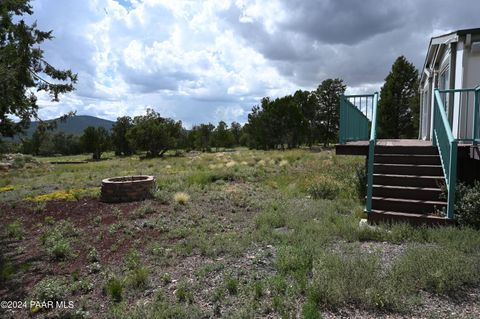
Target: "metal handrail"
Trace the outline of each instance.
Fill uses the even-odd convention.
[[[440,94],[445,92],[435,89],[433,125],[433,137],[432,141],[433,145],[438,147],[439,152],[448,194],[447,201],[447,208],[446,210],[447,218],[454,219],[455,192],[457,168],[457,147],[458,141],[454,137],[445,110]]]
[[[370,213],[372,208],[373,186],[374,155],[374,151],[376,143],[376,137],[377,115],[378,93],[379,92],[375,92],[373,96],[373,105],[371,127],[369,143],[368,167],[367,170],[367,196],[366,207],[365,212]]]

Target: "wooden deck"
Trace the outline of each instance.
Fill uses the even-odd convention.
[[[368,155],[368,151],[369,141],[356,141],[354,142],[348,142],[345,144],[336,144],[336,155]],[[414,147],[427,147],[432,146],[432,142],[423,140],[415,139],[378,139],[376,146],[391,146]],[[470,158],[480,160],[480,148],[478,145],[464,144],[459,144],[458,147],[460,153],[469,153]]]

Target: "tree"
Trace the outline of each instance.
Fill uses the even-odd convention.
[[[295,92],[293,97],[295,102],[298,106],[303,116],[304,125],[306,126],[306,130],[305,142],[311,147],[315,141],[319,139],[318,129],[319,125],[317,121],[318,117],[318,104],[316,96],[313,92],[299,90]]]
[[[85,129],[83,134],[81,138],[81,143],[83,148],[85,152],[92,152],[92,160],[100,160],[102,153],[109,149],[110,142],[110,137],[108,132],[105,128],[101,127],[94,127],[90,126]]]
[[[232,122],[230,126],[230,131],[233,139],[233,143],[235,146],[239,146],[240,144],[240,140],[242,133],[242,125],[237,122]]]
[[[180,121],[174,121],[173,119],[160,117],[160,114],[149,108],[146,115],[134,117],[133,126],[128,131],[126,135],[127,139],[132,147],[147,151],[147,156],[150,157],[162,156],[168,150],[176,147],[182,131],[182,125]]]
[[[319,130],[320,139],[322,140],[325,146],[331,142],[335,142],[337,139],[337,135],[339,127],[339,108],[340,96],[345,93],[346,86],[342,79],[327,79],[322,82],[314,93],[315,93],[318,105],[318,109],[316,122]]]
[[[116,122],[112,125],[112,144],[116,155],[122,155],[122,154],[127,156],[132,154],[134,150],[133,149],[126,136],[129,129],[133,126],[133,122],[131,118],[127,116],[122,117],[118,117]]]
[[[29,124],[32,117],[38,119],[37,111],[38,107],[36,103],[37,99],[34,91],[46,91],[54,101],[58,101],[60,94],[72,91],[77,80],[77,75],[70,70],[59,70],[43,59],[43,50],[38,47],[43,41],[53,39],[52,31],[45,32],[37,29],[36,24],[28,25],[21,16],[34,14],[28,0],[1,0],[0,5],[0,130],[0,135],[10,137],[26,128]],[[20,121],[16,124],[11,117],[17,117]]]
[[[217,149],[220,147],[225,147],[227,148],[232,147],[233,143],[233,138],[232,134],[228,128],[228,126],[224,121],[220,121],[219,123],[213,132],[212,136],[213,144]]]
[[[210,151],[212,144],[212,137],[215,126],[210,123],[206,124],[195,125],[190,133],[190,139],[193,140],[194,146],[195,149],[203,151],[203,152]]]
[[[378,136],[384,138],[412,138],[416,137],[418,130],[418,100],[418,71],[412,63],[408,62],[404,56],[399,56],[393,64],[390,72],[386,78],[385,83],[381,90],[378,113]]]

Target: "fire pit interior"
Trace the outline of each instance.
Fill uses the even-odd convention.
[[[140,175],[135,176],[126,176],[109,178],[102,180],[101,197],[101,201],[106,202],[125,202],[145,200],[146,199],[152,197],[155,184],[155,180],[154,176]]]

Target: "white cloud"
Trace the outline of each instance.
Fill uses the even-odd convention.
[[[180,0],[78,0],[74,1],[34,0],[34,19],[38,20],[40,29],[53,30],[56,38],[43,44],[47,60],[62,68],[70,68],[80,75],[76,92],[65,95],[60,103],[54,104],[44,95],[39,95],[40,113],[45,118],[54,117],[76,108],[79,114],[89,114],[113,119],[125,115],[135,116],[143,113],[147,107],[153,107],[164,115],[180,119],[188,126],[202,122],[225,120],[244,122],[250,108],[264,96],[279,96],[292,93],[298,89],[314,89],[323,79],[340,77],[346,80],[350,92],[365,92],[369,90],[378,90],[394,59],[401,53],[421,68],[429,37],[439,31],[462,28],[476,19],[455,15],[452,9],[458,6],[455,1],[442,0],[437,3],[432,0],[418,2],[409,0],[404,4],[389,2],[364,1],[361,6],[351,6],[349,1],[283,0],[216,0],[202,1]],[[437,19],[439,9],[451,13],[446,20]],[[477,2],[469,0],[471,11],[480,6]]]

